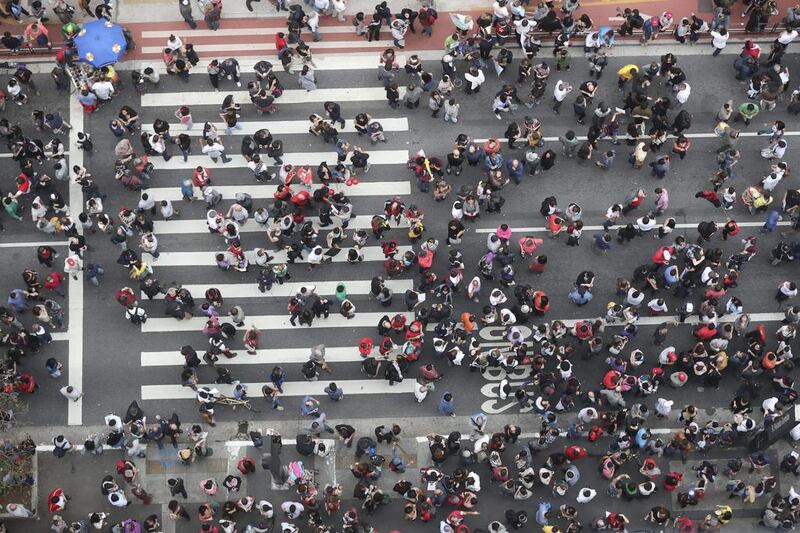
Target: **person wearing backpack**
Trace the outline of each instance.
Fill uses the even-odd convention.
[[[130,321],[134,325],[144,324],[148,318],[146,313],[144,309],[139,306],[135,304],[127,308],[125,315],[126,319]]]

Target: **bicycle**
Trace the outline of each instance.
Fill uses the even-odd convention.
[[[241,406],[248,410],[256,413],[260,413],[260,410],[252,406],[249,398],[238,399],[227,396],[221,395],[215,399],[215,403],[222,405],[231,406],[234,411],[237,407]]]

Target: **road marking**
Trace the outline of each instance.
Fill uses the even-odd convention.
[[[155,170],[192,170],[199,166],[203,166],[215,168],[228,168],[247,167],[247,162],[243,156],[238,154],[230,155],[231,162],[223,163],[220,159],[216,164],[206,155],[189,156],[185,163],[181,155],[174,155],[168,162],[160,158],[151,157],[150,161],[154,166]],[[332,165],[338,163],[336,152],[304,152],[288,153],[283,156],[284,164],[316,166],[325,161]],[[366,152],[369,156],[369,163],[373,165],[404,164],[408,162],[408,150],[376,150]],[[359,175],[364,171],[358,170]]]
[[[687,133],[689,132],[683,134],[684,137],[691,139],[705,139],[712,138],[722,140],[719,136],[714,133]],[[766,140],[770,137],[767,135],[760,135],[756,132],[741,132],[739,137],[762,137]],[[796,136],[800,136],[800,131],[785,131],[784,136],[789,137]],[[542,139],[547,142],[558,142],[559,137],[555,136],[545,137]],[[486,138],[487,139],[473,139],[473,142],[481,144],[486,142],[490,139]],[[527,138],[517,138],[517,142],[528,143]],[[576,140],[587,140],[587,136],[577,136]],[[600,140],[610,140],[610,137],[601,137]],[[670,134],[667,138],[676,138],[676,136]],[[504,138],[504,136],[500,135],[494,139]]]
[[[520,228],[510,227],[514,232],[523,233],[549,232],[549,229],[545,227],[518,227]],[[765,223],[756,221],[736,222],[741,227],[762,227]],[[699,223],[676,223],[676,229],[695,229]],[[498,228],[476,228],[474,233],[483,234],[495,233]],[[593,226],[585,225],[582,231],[599,231],[605,228],[601,225]],[[777,223],[780,226],[789,226],[792,222],[785,221]],[[614,225],[609,228],[615,230],[625,226],[622,225]],[[717,222],[718,226],[721,227],[726,223],[724,222]]]
[[[371,53],[346,53],[314,55],[315,71],[369,70],[373,69],[377,70],[379,63],[379,55],[373,52]],[[281,62],[275,55],[266,56],[262,55],[251,57],[238,57],[241,72],[250,74],[254,73],[254,65],[260,61],[266,60],[278,67],[277,72],[281,72],[280,68]],[[124,61],[121,68],[130,69],[142,69],[149,65],[161,74],[166,74],[166,68],[160,60],[156,65],[150,59]],[[422,60],[439,60],[442,54],[437,50],[425,50],[414,52]],[[396,55],[396,63],[403,66],[406,61],[405,55]],[[197,73],[198,77],[206,74]]]
[[[304,364],[309,360],[310,348],[290,348],[288,349],[261,349],[254,355],[249,354],[244,350],[234,350],[238,357],[224,360],[224,366],[235,365],[263,365]],[[141,352],[141,367],[181,366],[185,364],[184,358],[177,349],[170,351]],[[346,347],[326,347],[326,363],[360,362],[365,358],[359,353],[357,345]]]
[[[296,134],[309,134],[310,120],[257,121],[250,121],[244,120],[239,123],[243,129],[232,129],[232,135],[252,135],[260,129],[268,129],[273,136]],[[375,118],[382,126],[385,132],[409,131],[408,119],[404,118]],[[172,135],[183,133],[193,137],[201,137],[203,133],[203,127],[198,123],[191,130],[186,130],[185,126],[178,124],[173,128]],[[345,120],[345,128],[337,130],[341,133],[356,133],[353,120]],[[213,122],[219,132],[225,132],[226,124],[219,122]],[[340,127],[340,122],[335,124]]]
[[[258,285],[251,283],[202,285],[186,284],[181,286],[198,297],[204,294],[209,288],[214,287],[218,289],[224,299],[235,298],[290,297],[295,295],[303,286],[314,286],[316,294],[325,295],[333,295],[336,291],[336,287],[341,283],[345,283],[348,295],[365,295],[370,293],[371,287],[371,281],[363,280],[351,280],[346,282],[330,282],[326,281],[320,282],[287,282],[282,285],[275,283],[270,291],[263,293],[258,290]],[[384,282],[384,286],[388,287],[397,294],[413,288],[413,280],[407,279],[389,279]],[[165,299],[163,294],[157,294],[155,300]],[[141,297],[142,301],[146,301],[148,297],[142,292]]]
[[[182,234],[209,233],[209,231],[206,219],[174,219],[167,221],[154,221],[154,233],[158,235],[173,234]],[[361,215],[351,218],[345,231],[349,230],[370,229],[371,225],[372,215]],[[239,227],[239,233],[255,233],[262,232],[266,234],[267,227],[259,224],[250,218],[247,223]],[[319,227],[319,217],[305,217],[304,222],[312,221],[316,227]],[[320,227],[321,230],[331,230],[335,227],[335,223],[325,227]]]
[[[337,384],[341,387],[345,395],[394,394],[413,393],[416,383],[414,379],[407,379],[390,387],[385,380],[376,379],[374,380],[337,380]],[[192,389],[178,385],[142,385],[141,390],[141,400],[161,400],[196,399],[196,394]],[[288,397],[296,397],[323,394],[324,382],[317,381],[315,382],[285,382],[282,387],[284,391],[281,396]],[[252,403],[256,401],[261,397],[261,389],[266,383],[262,382],[248,383]],[[199,386],[215,387],[223,394],[227,396],[233,396],[233,386],[221,384],[197,385]]]
[[[409,180],[397,181],[359,182],[359,184],[350,186],[342,183],[331,183],[328,187],[337,192],[343,192],[350,197],[375,196],[398,196],[411,194],[411,185]],[[248,193],[253,199],[273,199],[278,185],[261,184],[251,185],[218,185],[212,181],[213,189],[222,195],[224,199],[233,199],[238,192]],[[161,200],[180,201],[184,199],[178,185],[171,187],[153,187],[146,190],[157,202]],[[322,184],[312,184],[310,193],[322,187]]]
[[[296,89],[285,90],[280,98],[275,100],[275,104],[298,104],[323,103],[327,101],[346,102],[385,101],[386,97],[385,87],[353,87],[351,88],[322,88],[311,91]],[[175,107],[184,103],[190,104],[194,106],[205,105],[218,106],[225,95],[232,94],[237,102],[244,103],[250,103],[249,94],[245,91],[230,91],[224,90],[219,93],[209,90],[200,92],[145,93],[141,98],[141,106],[146,107]],[[402,99],[406,88],[402,86],[398,88]]]
[[[219,251],[179,252],[161,252],[158,259],[150,262],[153,267],[196,266],[216,266],[216,254],[225,252],[221,250]],[[361,249],[364,254],[363,262],[378,261],[385,261],[384,256],[380,246],[366,246]],[[272,252],[275,258],[268,263],[272,264],[286,263],[286,252],[281,250]],[[342,263],[347,262],[347,254],[344,250],[332,258],[333,263]],[[412,246],[398,246],[397,252],[400,257],[407,251],[412,250]],[[244,255],[253,265],[253,251],[247,250]],[[296,261],[297,263],[306,264],[305,259]]]
[[[250,54],[257,52],[267,53],[268,52],[275,52],[276,48],[274,43],[233,43],[232,42],[217,44],[195,44],[193,49],[200,54],[225,52],[229,56],[235,56],[239,50]],[[382,50],[393,46],[392,41],[374,41],[370,42],[361,40],[353,41],[340,40],[320,41],[311,43],[315,51],[319,50],[340,49],[356,49],[373,48]],[[161,55],[164,49],[164,46],[145,46],[141,48],[141,54],[156,54]]]
[[[32,247],[47,246],[68,246],[68,241],[50,241],[46,242],[6,242],[0,243],[0,248]]]
[[[69,329],[68,358],[67,369],[69,384],[79,390],[84,391],[83,381],[83,330],[84,282],[82,274],[77,280],[68,275],[68,325]],[[70,98],[69,116],[72,127],[69,134],[70,164],[84,166],[84,151],[77,146],[77,133],[84,131],[84,113],[82,107],[76,98]],[[69,204],[71,208],[71,216],[77,220],[77,213],[83,209],[84,198],[80,185],[70,179],[69,188]],[[68,425],[82,425],[82,413],[83,397],[76,401],[68,401]],[[79,223],[77,227],[78,233],[83,233],[83,227]]]
[[[152,39],[161,38],[165,41],[173,34],[183,37],[185,35],[193,39],[203,37],[222,37],[253,36],[255,32],[261,32],[264,28],[222,28],[218,30],[203,30],[201,29],[181,31],[167,30],[145,30],[141,32],[141,39]],[[321,34],[351,34],[355,35],[354,26],[346,25],[348,26],[321,26],[319,29]],[[311,43],[316,48],[318,43]],[[163,46],[159,51],[163,50]]]
[[[360,312],[353,318],[349,320],[338,313],[330,315],[327,319],[323,318],[315,319],[311,327],[304,325],[292,326],[289,321],[289,314],[273,315],[247,316],[246,325],[253,325],[262,330],[283,330],[302,333],[309,329],[342,328],[351,329],[361,327],[376,327],[380,319],[388,313],[381,312]],[[142,333],[190,331],[201,331],[208,319],[204,317],[196,317],[184,320],[179,320],[168,318],[149,318],[141,327]],[[405,316],[409,322],[414,320],[414,312],[396,313]],[[354,344],[358,341],[354,337]]]

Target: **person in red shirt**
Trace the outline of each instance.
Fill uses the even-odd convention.
[[[428,37],[432,37],[433,26],[437,20],[438,14],[434,9],[423,6],[418,13],[418,20],[422,27],[422,34]]]
[[[200,188],[211,184],[211,180],[210,173],[208,169],[201,166],[197,166],[193,173],[193,181],[195,185]]]
[[[275,36],[275,45],[277,56],[280,58],[284,52],[282,51],[288,48],[288,44],[285,38],[285,34],[282,32],[277,32]]]
[[[49,273],[45,279],[44,284],[45,289],[59,294],[62,298],[65,297],[65,292],[60,288],[64,279],[64,275],[57,271],[52,271],[54,272]]]
[[[739,225],[732,219],[728,219],[722,229],[722,239],[726,241],[729,235],[734,236],[739,233]]]

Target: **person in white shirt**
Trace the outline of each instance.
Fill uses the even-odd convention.
[[[669,400],[662,398],[658,398],[655,406],[656,416],[660,418],[664,418],[669,417],[672,407],[674,400]]]
[[[730,36],[726,29],[723,27],[718,30],[720,31],[712,30],[710,33],[712,40],[711,44],[714,49],[713,56],[718,56],[725,47]]]
[[[796,39],[798,35],[798,31],[793,28],[785,28],[781,33],[775,41],[779,43],[785,47],[787,46]]]
[[[787,147],[787,143],[784,139],[780,139],[780,140],[761,150],[761,156],[766,159],[782,159],[786,151]]]
[[[687,82],[683,82],[675,86],[675,97],[679,105],[685,104],[688,100],[691,93],[691,87]]]
[[[318,11],[311,11],[306,18],[306,24],[311,32],[313,36],[313,41],[317,42],[321,40],[321,35],[319,27],[320,25],[320,17]]]
[[[128,506],[131,502],[128,501],[123,490],[117,490],[119,491],[110,492],[107,497],[109,502],[114,506],[122,508]]]
[[[113,85],[110,81],[104,80],[94,82],[91,87],[92,92],[97,96],[99,100],[104,101],[110,101],[114,93],[114,89]]]
[[[510,16],[508,9],[506,0],[496,0],[493,4],[493,22],[500,20],[507,20]]]
[[[30,518],[34,516],[35,512],[29,510],[22,504],[12,503],[6,504],[6,512],[10,515],[14,517],[23,518]]]
[[[656,227],[657,223],[655,219],[646,215],[636,220],[636,225],[639,231],[643,233],[649,232]]]
[[[177,56],[180,56],[183,52],[183,44],[181,39],[173,34],[171,34],[168,39],[166,46],[171,52]]]
[[[572,86],[566,82],[559,80],[556,84],[554,90],[554,100],[553,111],[557,114],[559,114],[559,110],[564,101],[569,93],[573,90]]]
[[[763,177],[761,181],[761,185],[765,191],[773,191],[776,186],[781,182],[782,176],[774,173],[770,173],[770,174]]]
[[[222,144],[211,139],[207,139],[205,144],[202,148],[202,152],[207,155],[216,163],[220,158],[223,163],[227,163],[231,161],[231,158],[227,157],[224,152],[225,148]]]
[[[304,511],[304,507],[301,503],[297,502],[286,501],[281,504],[281,509],[286,515],[288,519],[294,520],[298,518],[302,515]]]
[[[597,493],[598,492],[594,489],[586,487],[580,490],[576,499],[577,503],[587,503],[594,499]]]
[[[471,94],[479,92],[481,86],[485,81],[485,77],[482,71],[476,67],[472,66],[469,71],[464,75],[466,80],[469,84],[465,90],[466,94]]]
[[[165,199],[160,202],[160,210],[162,217],[166,220],[170,220],[174,216],[179,216],[180,212],[175,209],[171,201]]]

